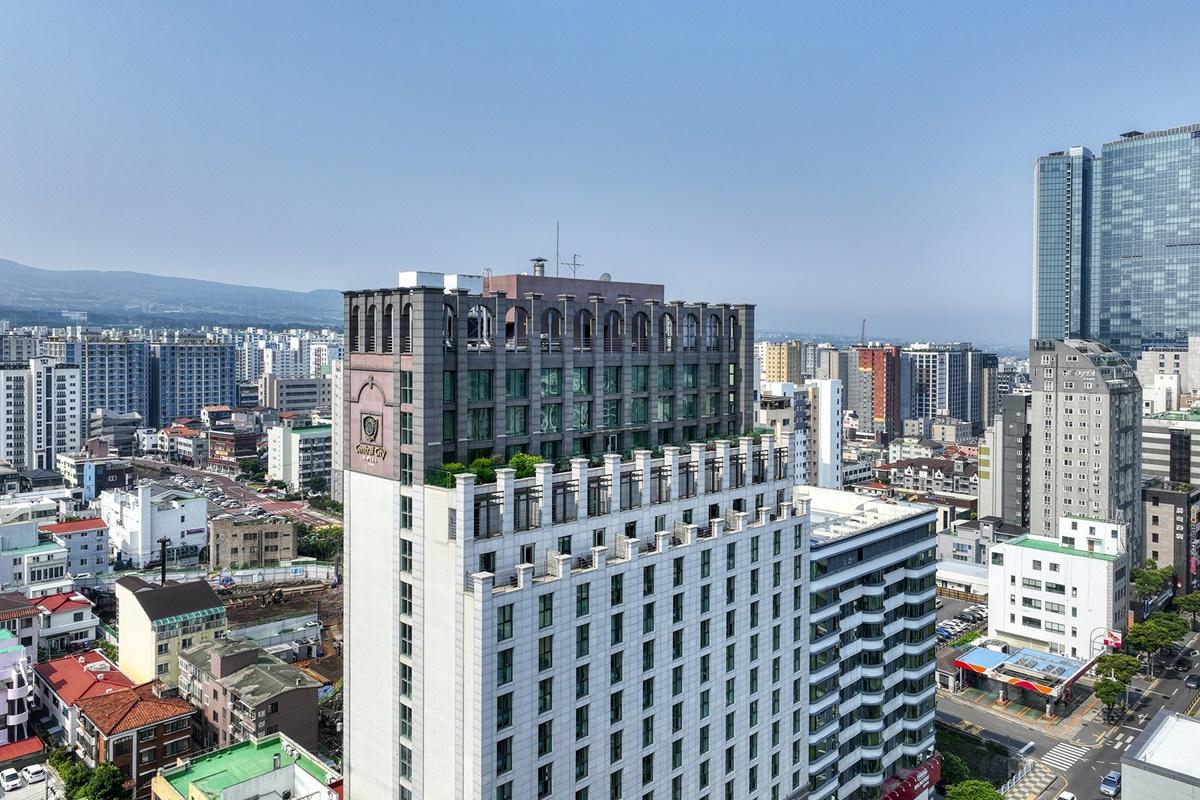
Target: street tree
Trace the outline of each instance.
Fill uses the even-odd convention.
[[[1141,663],[1136,657],[1118,653],[1106,653],[1097,658],[1095,669],[1097,675],[1115,680],[1122,684],[1128,684],[1138,672]]]
[[[1150,662],[1151,671],[1153,671],[1153,655],[1160,650],[1168,646],[1173,640],[1170,632],[1159,625],[1148,621],[1141,623],[1131,625],[1125,640],[1127,645],[1136,652],[1146,654]]]
[[[1003,796],[996,788],[986,781],[980,780],[968,780],[953,785],[949,785],[946,792],[946,800],[1003,800]]]
[[[1200,613],[1200,591],[1188,594],[1179,596],[1174,599],[1175,606],[1179,611],[1191,614],[1191,619],[1193,630],[1195,627],[1198,613]]]
[[[947,785],[954,785],[969,780],[971,776],[970,769],[965,761],[955,753],[944,752],[941,768],[941,780]]]
[[[1105,707],[1105,717],[1110,719],[1112,710],[1123,701],[1126,687],[1124,683],[1105,677],[1098,680],[1092,689],[1095,695]]]
[[[1170,635],[1170,643],[1176,642],[1186,636],[1188,632],[1188,626],[1186,622],[1177,615],[1163,611],[1157,611],[1150,615],[1147,622],[1158,626],[1164,629]]]

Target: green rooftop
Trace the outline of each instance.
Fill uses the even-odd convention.
[[[1003,543],[1007,545],[1019,546],[1043,551],[1056,553],[1062,555],[1084,557],[1107,561],[1115,561],[1118,556],[1066,547],[1055,542],[1039,538],[1032,538],[1027,535],[1022,535]]]
[[[24,648],[19,642],[13,632],[7,629],[0,629],[0,654],[18,651],[24,652]]]
[[[225,789],[273,771],[273,758],[280,755],[282,765],[295,763],[323,785],[332,777],[337,777],[334,772],[312,758],[310,754],[297,746],[298,755],[294,759],[284,751],[284,746],[291,742],[276,734],[257,741],[246,741],[195,759],[183,766],[164,770],[163,776],[181,797],[219,798]]]
[[[1149,419],[1186,422],[1200,422],[1200,408],[1192,408],[1192,409],[1181,411],[1166,411],[1148,415]]]

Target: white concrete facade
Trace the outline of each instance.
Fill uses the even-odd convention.
[[[140,567],[160,557],[158,539],[168,537],[168,561],[194,559],[207,541],[207,501],[188,492],[144,482],[129,491],[117,490],[103,492],[99,499],[101,517],[109,529],[109,546],[113,554]]]
[[[831,489],[843,488],[842,451],[842,415],[844,404],[842,381],[837,379],[807,379],[800,391],[806,395],[809,411],[809,479],[815,486]]]
[[[78,452],[83,442],[83,399],[80,368],[75,365],[59,363],[49,357],[37,357],[24,364],[0,364],[0,461],[6,461],[18,468],[57,469],[57,454]]]
[[[1063,516],[1055,536],[1024,535],[990,547],[988,637],[1002,639],[1020,647],[1028,647],[1086,661],[1106,651],[1105,641],[1123,640],[1130,598],[1129,583],[1128,531],[1126,524]]]

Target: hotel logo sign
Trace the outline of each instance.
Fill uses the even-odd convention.
[[[356,444],[354,450],[357,454],[382,460],[386,458],[387,450],[379,444],[381,432],[381,416],[376,413],[363,413],[360,420],[360,442]]]

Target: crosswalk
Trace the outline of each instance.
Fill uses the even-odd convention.
[[[1085,748],[1064,742],[1060,742],[1041,758],[1042,762],[1063,772],[1067,772],[1073,765],[1090,752]]]

